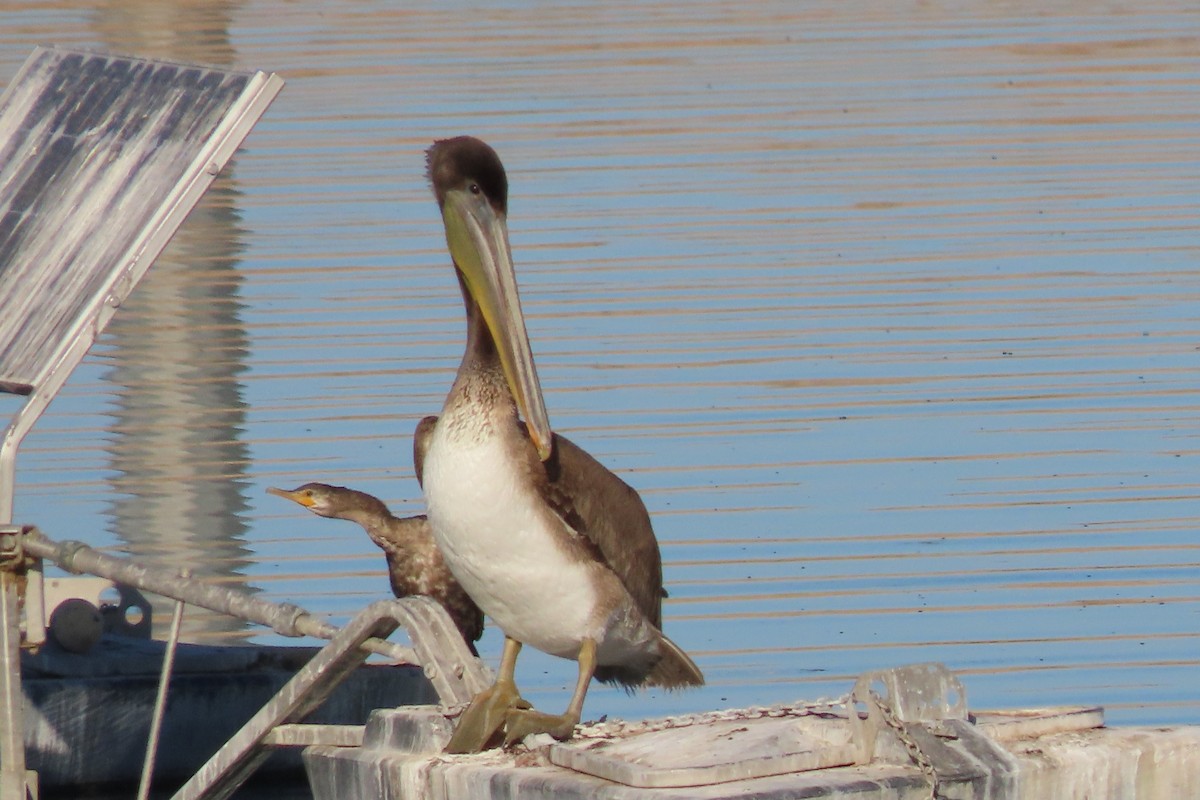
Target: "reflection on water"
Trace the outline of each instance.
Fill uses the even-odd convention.
[[[238,376],[245,371],[249,342],[241,317],[239,255],[242,248],[236,178],[228,168],[209,189],[108,329],[103,355],[110,368],[103,378],[114,386],[111,433],[109,439],[112,497],[109,527],[126,552],[144,562],[175,568],[186,565],[197,577],[210,576],[248,589],[243,571],[253,558],[246,541],[247,481],[242,477],[249,451],[241,436],[245,428],[245,408]],[[160,59],[234,67],[237,58],[229,36],[231,3],[113,2],[101,4],[90,20],[106,50]],[[241,621],[194,608],[185,614],[182,635],[192,639],[245,629]],[[154,598],[156,635],[164,636],[171,616],[171,602]]]
[[[89,27],[104,46],[116,52],[140,55],[145,57],[234,68],[239,64],[230,31],[234,12],[243,3],[226,0],[169,0],[163,3],[156,0],[106,0],[96,4],[85,16]]]
[[[597,686],[584,713],[626,716],[783,701],[843,691],[857,672],[905,662],[940,659],[965,675],[974,706],[1103,702],[1114,722],[1196,721],[1200,555],[1196,383],[1200,192],[1195,191],[1200,41],[1181,35],[1195,17],[1186,3],[1148,2],[1127,10],[1076,3],[1026,13],[1012,4],[557,4],[512,3],[460,11],[263,0],[205,10],[180,3],[135,49],[175,41],[175,57],[280,71],[289,82],[174,257],[157,265],[113,330],[28,440],[18,474],[18,510],[53,534],[155,554],[177,546],[198,569],[252,583],[271,599],[297,601],[340,621],[388,589],[381,558],[355,527],[309,516],[262,494],[265,487],[314,479],[355,486],[386,499],[399,514],[420,510],[408,441],[417,418],[439,409],[462,350],[461,307],[421,157],[433,137],[470,132],[494,143],[511,172],[510,232],[534,349],[554,424],[641,490],[663,545],[669,591],[665,627],[711,678],[702,692],[627,696]],[[124,3],[84,13],[36,2],[5,9],[0,64],[9,75],[35,41],[117,46],[108,25],[136,27],[144,6]],[[562,661],[523,654],[522,690],[537,703],[559,708],[574,672]],[[490,630],[480,650],[494,659],[500,638]],[[176,515],[193,525],[168,546]],[[169,417],[153,392],[171,390]]]
[[[249,346],[240,316],[239,275],[236,269],[239,237],[234,180],[224,176],[214,184],[109,329],[106,359],[113,366],[105,377],[115,388],[111,438],[112,532],[138,559],[169,567],[188,566],[198,576],[220,577],[246,588],[243,571],[253,558],[246,541],[247,482],[242,475],[250,454],[241,436],[245,428],[245,405],[238,380]],[[190,636],[245,629],[240,621],[194,609],[184,616],[184,634]],[[170,621],[170,603],[156,603],[154,619],[162,634]]]

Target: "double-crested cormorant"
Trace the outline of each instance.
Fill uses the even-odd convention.
[[[422,515],[404,518],[395,517],[383,502],[372,495],[349,488],[318,483],[307,483],[293,490],[268,488],[269,493],[297,502],[319,516],[353,521],[362,526],[372,541],[385,552],[391,588],[395,596],[424,595],[439,601],[447,611],[473,653],[484,628],[483,614],[449,570],[433,537],[426,517]]]

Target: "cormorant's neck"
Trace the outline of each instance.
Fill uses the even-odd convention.
[[[384,502],[373,496],[361,492],[353,491],[346,494],[335,515],[339,518],[357,523],[369,532],[373,529],[386,527],[394,518]]]

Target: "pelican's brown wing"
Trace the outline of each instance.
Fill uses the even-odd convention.
[[[602,559],[620,579],[644,615],[661,630],[662,572],[660,552],[645,505],[636,491],[581,448],[555,433],[553,455],[544,463],[545,481],[540,487],[545,500],[563,520],[594,546]]]
[[[430,415],[423,418],[417,425],[414,433],[413,450],[414,472],[419,485],[423,485],[423,469],[425,458],[438,417]]]

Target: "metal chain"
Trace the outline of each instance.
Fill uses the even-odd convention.
[[[872,689],[870,696],[880,712],[883,719],[894,732],[907,751],[913,762],[930,781],[930,800],[941,800],[942,796],[939,789],[939,777],[932,761],[912,736],[907,727],[887,701]]]
[[[850,694],[835,699],[823,699],[798,703],[707,712],[634,722],[616,719],[583,723],[576,730],[575,737],[589,739],[612,739],[646,733],[725,721],[744,721],[753,719],[816,716],[845,716],[850,699]]]
[[[631,722],[618,719],[587,722],[577,726],[575,739],[610,740],[629,736],[726,721],[738,722],[757,719],[816,716],[844,717],[851,713],[852,693],[837,698],[778,705],[742,708],[673,716],[654,720]],[[914,763],[930,781],[930,800],[943,800],[939,788],[939,777],[934,765],[888,702],[873,690],[870,695],[886,724],[893,730]]]

